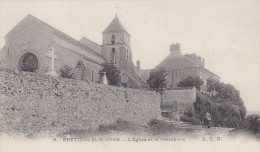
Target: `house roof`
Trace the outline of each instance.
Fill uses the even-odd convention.
[[[173,70],[190,69],[199,68],[210,73],[215,76],[219,79],[219,76],[213,73],[205,68],[201,66],[197,66],[196,63],[187,57],[183,55],[179,52],[177,52],[171,51],[170,54],[156,67],[163,67],[167,70]]]
[[[115,17],[108,26],[103,32],[104,33],[115,32],[119,31],[123,31],[127,33],[128,34],[129,34],[121,23],[117,16],[117,14]]]
[[[157,66],[160,67],[164,67],[166,69],[171,69],[171,70],[175,69],[179,69],[194,68],[194,64],[193,62],[189,60],[184,57],[178,58],[171,58],[167,57]]]

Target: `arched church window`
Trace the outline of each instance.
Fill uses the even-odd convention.
[[[128,62],[129,56],[129,50],[127,48],[126,53],[126,59]]]
[[[95,82],[95,70],[92,70],[92,82]]]
[[[115,59],[116,61],[115,56],[115,48],[112,48],[111,59],[111,61],[114,65],[115,63]]]
[[[114,44],[115,42],[115,35],[112,35],[111,38],[111,44]]]
[[[35,72],[38,68],[38,60],[36,56],[34,54],[30,53],[28,53],[24,54],[21,58],[19,68],[20,66],[20,70],[24,71]]]

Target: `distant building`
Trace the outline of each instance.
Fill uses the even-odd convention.
[[[135,73],[135,67],[132,61],[132,55],[130,41],[130,34],[125,29],[116,15],[112,21],[106,29],[102,32],[103,36],[103,44],[98,44],[84,37],[78,41],[66,34],[29,14],[10,31],[5,37],[5,46],[0,51],[0,60],[2,68],[10,69],[27,70],[24,65],[31,65],[29,71],[34,72],[45,73],[49,64],[49,60],[45,55],[50,47],[54,48],[57,59],[55,59],[55,69],[58,74],[60,69],[66,64],[73,68],[77,79],[86,80],[93,82],[100,82],[100,77],[99,72],[102,67],[102,63],[108,62],[114,64],[122,71],[120,75],[121,77],[121,86],[133,88],[146,88],[147,84]]]
[[[195,77],[197,76],[201,78],[204,82],[205,85],[208,78],[211,78],[219,81],[220,77],[205,68],[205,63],[204,59],[196,55],[195,53],[182,55],[181,51],[181,47],[179,43],[177,43],[175,44],[170,45],[170,54],[156,67],[163,67],[168,72],[167,79],[167,88],[175,88],[178,84],[179,82],[183,80],[189,76]],[[152,69],[144,69],[146,70],[142,70],[138,71],[139,76],[145,81],[149,78],[149,74],[151,70]]]

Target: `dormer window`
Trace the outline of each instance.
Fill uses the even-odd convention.
[[[111,38],[111,44],[114,44],[115,42],[115,35],[112,35]]]

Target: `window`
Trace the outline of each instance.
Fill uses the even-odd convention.
[[[113,34],[111,37],[111,44],[114,44],[115,42],[115,36]]]
[[[111,62],[114,64],[115,64],[115,50],[116,49],[112,48],[111,58]]]
[[[92,70],[92,82],[95,82],[95,70]]]

